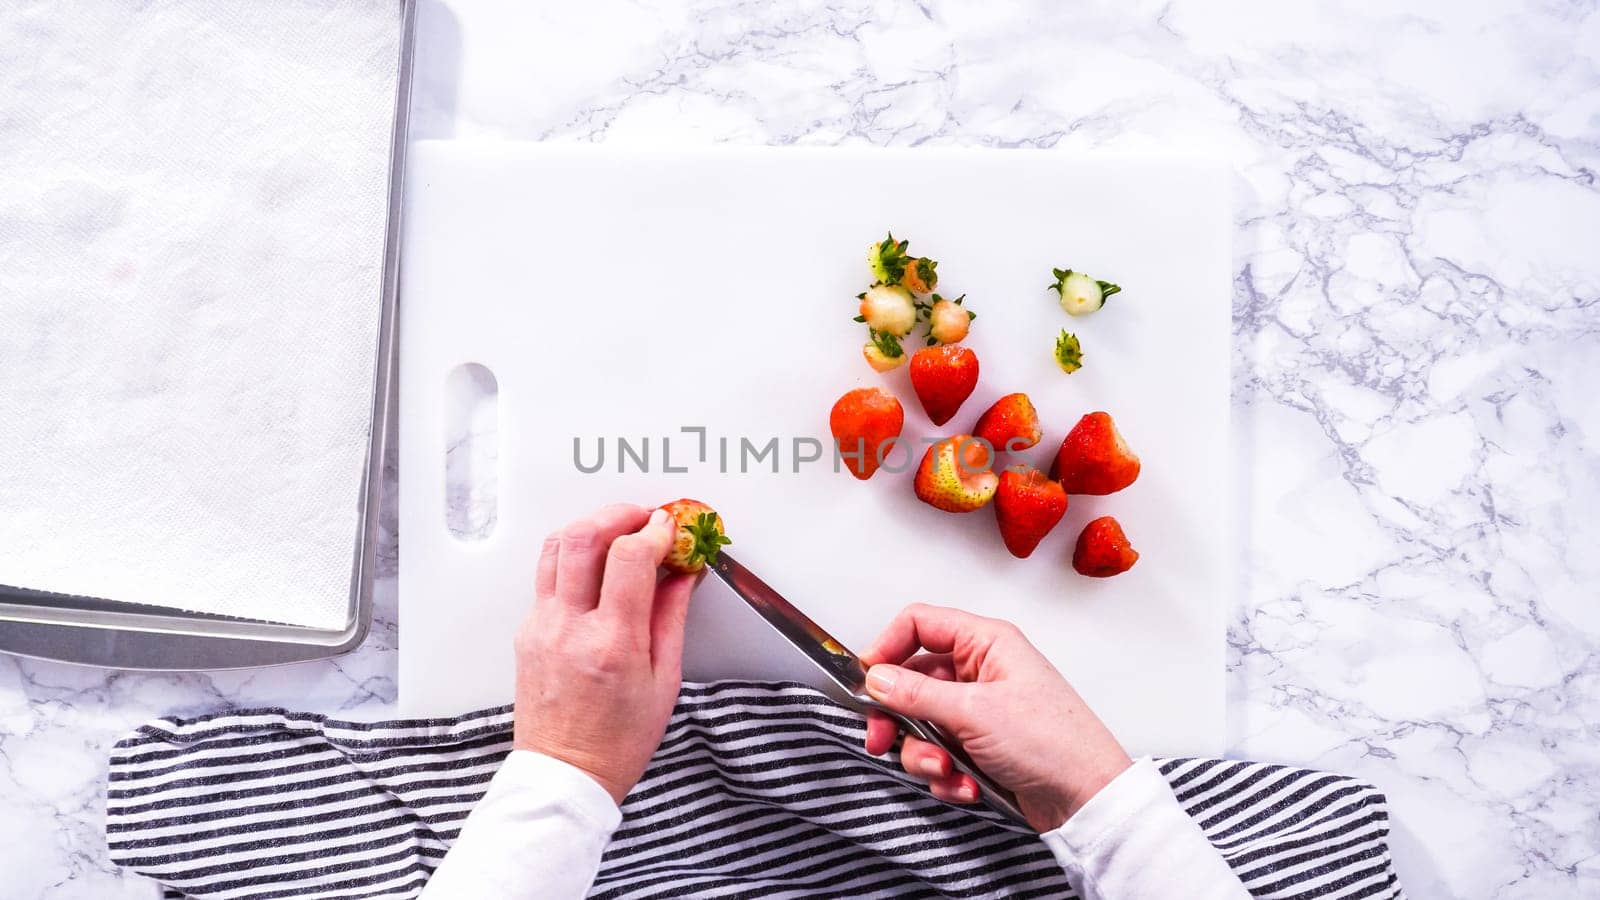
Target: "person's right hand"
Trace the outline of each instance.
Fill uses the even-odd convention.
[[[947,608],[916,604],[903,609],[861,658],[869,667],[867,689],[877,701],[904,715],[933,722],[959,741],[980,769],[1014,793],[1031,826],[1043,833],[1057,828],[1131,764],[1129,756],[1071,686],[1013,624]],[[979,787],[970,776],[954,771],[949,754],[908,734],[901,748],[901,762],[908,774],[927,780],[934,795],[949,802],[976,803]],[[876,756],[890,750],[899,728],[883,713],[870,713],[865,748]]]

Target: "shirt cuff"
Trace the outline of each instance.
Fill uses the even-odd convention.
[[[621,823],[621,811],[609,793],[588,773],[570,764],[538,752],[529,750],[513,750],[505,759],[491,782],[490,794],[519,793],[527,789],[542,798],[555,798],[557,803],[569,813],[590,824],[608,836]]]
[[[1170,806],[1182,815],[1168,784],[1149,758],[1141,758],[1106,785],[1060,827],[1044,834],[1042,838],[1062,866],[1069,870],[1080,869],[1102,843],[1123,833],[1132,822],[1149,819],[1160,806]]]
[[[1041,837],[1085,900],[1124,900],[1136,897],[1184,897],[1188,900],[1247,900],[1251,896],[1197,823],[1187,814],[1155,764],[1145,757],[1115,778],[1059,828]]]

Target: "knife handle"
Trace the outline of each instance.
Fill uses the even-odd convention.
[[[972,777],[977,783],[986,804],[1015,823],[1033,831],[1033,827],[1028,821],[1013,794],[984,773],[975,763],[960,744],[932,722],[905,717],[878,706],[877,708],[897,721],[904,731],[941,748],[951,757],[954,768]]]

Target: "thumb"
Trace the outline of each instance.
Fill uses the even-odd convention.
[[[959,729],[965,722],[966,692],[970,686],[934,678],[908,668],[887,664],[871,666],[867,675],[867,688],[870,695],[889,709],[914,718],[924,719],[946,728]]]

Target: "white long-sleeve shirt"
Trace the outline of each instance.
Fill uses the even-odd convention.
[[[470,814],[458,839],[423,891],[423,900],[478,900],[487,896],[509,900],[549,900],[584,897],[592,884],[604,850],[622,815],[613,800],[587,773],[558,760],[528,751],[513,751],[494,777],[487,793]],[[1150,760],[1143,758],[1109,784],[1065,824],[1041,837],[1085,900],[1248,900],[1249,894],[1191,818],[1181,808],[1166,782]]]

